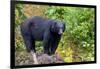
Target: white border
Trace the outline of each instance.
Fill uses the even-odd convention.
[[[0,69],[9,69],[10,67],[9,68],[10,64],[10,59],[9,61],[10,57],[10,0],[0,0]],[[98,69],[98,68],[100,64],[100,59],[99,61],[100,57],[100,53],[99,55],[100,51],[100,26],[99,28],[100,24],[100,1],[98,0],[25,0],[28,1],[37,1],[42,2],[40,1],[45,2],[52,2],[63,3],[76,4],[80,4],[93,5],[97,5],[97,41],[98,39],[97,44],[97,59],[98,57],[97,62],[97,64],[91,64],[77,65],[70,65],[66,66],[68,65],[63,66],[59,66],[47,67],[41,67],[41,69],[45,69],[43,68],[49,69],[53,68],[53,69],[57,68],[58,69]],[[33,68],[36,69],[38,68]]]

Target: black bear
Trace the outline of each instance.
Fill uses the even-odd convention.
[[[54,54],[58,46],[58,44],[61,38],[61,36],[65,29],[65,24],[63,22],[51,19],[46,19],[42,17],[38,16],[33,16],[35,17],[32,17],[26,20],[22,23],[21,24],[21,31],[26,47],[27,51],[32,53],[33,55],[33,57],[35,57],[34,61],[37,63],[36,58],[35,52],[36,52],[35,47],[35,41],[43,41],[43,43],[44,53],[50,55]]]

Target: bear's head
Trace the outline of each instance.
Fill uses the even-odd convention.
[[[53,21],[52,25],[51,26],[51,30],[52,32],[60,35],[64,32],[65,28],[65,23],[63,22],[57,21]]]

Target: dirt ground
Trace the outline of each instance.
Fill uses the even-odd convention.
[[[15,65],[33,65],[34,63],[34,61],[32,59],[32,55],[29,53],[25,51],[20,51],[22,52],[15,52]],[[60,58],[61,57],[56,54],[51,56],[50,56],[46,54],[41,53],[37,53],[37,57],[39,65],[40,64],[44,64],[57,63],[64,63],[64,61]]]

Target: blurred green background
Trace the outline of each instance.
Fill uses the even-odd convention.
[[[90,61],[94,61],[94,51],[95,47],[94,43],[95,25],[95,9],[93,8],[74,7],[57,6],[38,5],[30,4],[17,4],[15,7],[15,44],[16,48],[15,57],[16,55],[15,60],[16,65],[20,65],[24,63],[29,64],[30,64],[31,60],[29,60],[29,56],[27,52],[26,51],[22,36],[21,37],[20,28],[20,24],[27,18],[34,16],[41,16],[45,18],[47,18],[59,20],[64,21],[66,24],[66,29],[62,36],[61,40],[58,47],[56,51],[56,53],[58,53],[65,62],[79,62]],[[38,42],[37,40],[36,45],[37,52],[42,52],[43,50],[42,42]]]

